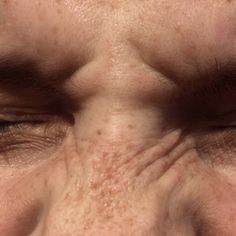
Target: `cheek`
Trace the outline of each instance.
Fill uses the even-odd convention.
[[[200,223],[200,234],[198,235],[211,236],[232,235],[236,235],[236,219],[235,215],[236,209],[236,185],[234,180],[234,186],[228,184],[224,178],[223,183],[219,183],[220,181],[215,182],[211,188],[212,192],[208,191],[208,196],[205,197],[205,202],[202,208],[202,217]]]
[[[34,166],[28,167],[28,169],[14,169],[10,170],[4,169],[0,170],[2,174],[0,180],[0,190],[1,188],[0,197],[0,235],[9,236],[7,235],[22,236],[29,235],[33,232],[40,230],[44,215],[50,201],[50,190],[54,190],[55,193],[63,184],[64,176],[61,170],[60,164],[55,163],[55,160],[51,160]],[[58,181],[56,187],[54,181]]]
[[[35,184],[32,184],[30,177],[21,177],[25,174],[15,174],[15,177],[7,180],[1,180],[0,185],[1,185],[0,204],[0,210],[1,214],[0,221],[0,235],[13,235],[18,236],[29,235],[35,228],[42,209],[42,205],[35,196],[38,192]],[[33,191],[37,191],[37,193],[33,193]]]

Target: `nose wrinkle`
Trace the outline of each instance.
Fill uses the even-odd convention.
[[[100,57],[89,63],[81,69],[77,71],[68,83],[68,87],[75,100],[78,100],[82,107],[85,107],[92,101],[102,98],[113,107],[120,103],[122,106],[132,104],[143,103],[142,106],[155,103],[155,106],[163,104],[170,94],[173,87],[172,83],[160,73],[152,68],[135,55],[127,51],[124,55],[111,58],[107,55],[105,57]]]

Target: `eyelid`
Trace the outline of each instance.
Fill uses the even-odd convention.
[[[229,110],[231,111],[216,112],[212,114],[208,114],[207,117],[212,118],[210,117],[215,118],[223,118],[227,117],[236,116],[236,110]]]
[[[0,107],[0,121],[4,121],[15,122],[20,121],[24,122],[31,121],[46,121],[51,120],[56,118],[57,116],[56,114],[46,110],[42,108],[38,108],[20,107]]]
[[[0,122],[30,122],[45,121],[52,120],[52,116],[48,115],[44,115],[40,114],[34,115],[24,114],[20,115],[8,114],[1,114],[0,112]]]

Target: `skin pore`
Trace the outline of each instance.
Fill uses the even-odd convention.
[[[133,0],[0,0],[0,213],[0,236],[7,236],[111,236],[231,236],[236,235],[236,125],[236,0],[201,0],[197,1],[181,0]]]

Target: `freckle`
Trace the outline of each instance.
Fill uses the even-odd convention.
[[[62,11],[61,8],[57,8],[57,11],[58,15],[61,15]]]
[[[40,8],[42,3],[38,0],[36,3],[38,8],[39,7]]]
[[[54,46],[56,47],[58,44],[58,42],[56,38],[53,43]]]
[[[175,29],[176,33],[181,34],[182,34],[182,30],[181,26],[176,26]]]
[[[129,129],[134,129],[136,127],[134,125],[130,124],[128,126]]]
[[[133,149],[134,149],[135,145],[134,144],[130,144],[128,145],[127,146],[127,150],[129,150],[129,151]]]
[[[64,199],[65,200],[67,200],[69,198],[69,194],[67,193]]]
[[[44,14],[40,12],[38,12],[38,17],[39,21],[42,21],[44,18]]]
[[[99,128],[96,132],[98,136],[99,134],[99,136],[102,135],[102,132]]]
[[[6,6],[7,5],[9,1],[7,0],[3,0],[3,5]]]
[[[44,185],[47,186],[48,186],[48,180],[46,178],[44,181]]]
[[[59,29],[58,26],[54,26],[52,29],[52,31],[55,35],[57,33]]]
[[[229,217],[229,221],[232,223],[236,222],[235,221],[235,219],[234,215],[230,215]]]
[[[37,177],[39,177],[40,173],[41,172],[38,172],[34,175]]]

